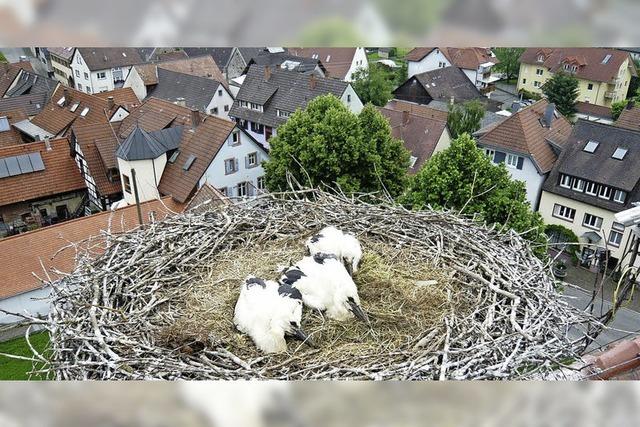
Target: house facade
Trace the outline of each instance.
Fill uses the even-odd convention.
[[[539,211],[546,223],[562,225],[572,230],[580,239],[580,256],[587,261],[596,253],[604,251],[608,252],[611,263],[624,267],[630,262],[628,251],[630,245],[632,233],[631,229],[615,221],[614,214],[633,207],[633,203],[640,201],[640,132],[580,119],[574,127],[573,131],[559,159],[544,184]]]
[[[453,66],[460,68],[466,76],[484,95],[488,95],[495,90],[495,82],[500,79],[492,74],[492,69],[499,61],[491,50],[487,48],[476,47],[458,48],[435,47],[433,48],[415,48],[407,54],[408,74],[408,78],[418,74],[442,68]]]
[[[477,144],[495,164],[504,163],[512,179],[524,182],[526,189],[526,196],[533,210],[537,210],[540,204],[543,183],[557,160],[558,156],[571,132],[571,125],[569,121],[557,112],[554,105],[549,103],[545,100],[541,100],[518,111],[480,136],[476,135]]]
[[[563,72],[575,76],[579,83],[578,89],[579,93],[577,101],[611,108],[612,103],[626,99],[632,76],[637,74],[629,53],[620,50],[601,48],[529,48],[521,55],[519,75],[517,87],[518,91],[525,90],[532,93],[542,94],[542,85],[556,73]]]
[[[62,47],[60,48],[48,48],[49,52],[51,65],[53,73],[53,77],[61,83],[71,87],[75,87],[73,75],[73,71],[71,68],[71,64],[75,50],[73,47]]]
[[[76,89],[88,93],[94,93],[110,91],[122,87],[131,70],[133,65],[138,64],[143,62],[137,49],[133,48],[77,48],[72,56],[71,67]]]
[[[309,75],[276,67],[263,67],[252,65],[247,73],[229,114],[242,128],[267,149],[269,139],[276,134],[278,126],[287,121],[288,117],[298,109],[304,109],[308,102],[318,96],[326,94],[332,94],[341,100],[344,105],[352,112],[359,113],[364,106],[349,83],[335,79],[317,77],[313,74]]]

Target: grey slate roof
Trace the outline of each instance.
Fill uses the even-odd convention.
[[[157,70],[158,83],[148,91],[148,96],[163,99],[174,102],[179,98],[184,98],[186,106],[190,108],[194,108],[206,113],[206,107],[214,96],[216,96],[216,92],[221,83],[209,78],[200,77],[168,70],[158,67]]]
[[[182,50],[190,57],[200,56],[205,55],[210,55],[221,70],[225,69],[228,64],[231,54],[233,50],[233,47],[217,47],[213,48],[197,47],[186,47]]]
[[[311,58],[296,56],[283,52],[275,53],[263,52],[248,61],[247,66],[244,71],[246,73],[251,65],[255,64],[261,66],[280,66],[287,61],[294,66],[287,69],[303,73],[309,73],[314,71],[318,67],[322,70],[323,76],[326,72],[326,71],[320,60]]]
[[[127,161],[155,159],[166,152],[179,146],[182,134],[182,128],[172,128],[160,130],[150,133],[137,126],[120,145],[115,153],[117,157]]]
[[[36,93],[34,94],[29,94],[18,96],[11,98],[0,98],[0,112],[12,110],[21,109],[29,116],[34,116],[41,112],[48,102],[51,94],[45,93]]]
[[[27,94],[44,93],[50,94],[54,91],[58,84],[56,80],[47,78],[24,70],[22,70],[14,82],[14,86],[5,92],[4,97],[15,97]]]
[[[307,103],[318,96],[326,94],[332,94],[340,98],[349,85],[348,83],[340,80],[314,76],[315,87],[311,87],[311,76],[293,71],[271,67],[271,76],[266,82],[264,66],[252,65],[249,70],[230,111],[229,116],[247,120],[268,126],[275,127],[285,122],[287,118],[277,117],[277,109],[292,113],[298,109],[306,107]],[[239,101],[245,101],[263,105],[264,112],[255,111],[248,108],[240,107]]]
[[[415,75],[416,80],[421,84],[433,99],[449,101],[453,96],[456,103],[481,98],[485,98],[474,85],[458,67],[450,66]]]
[[[640,132],[620,128],[613,126],[581,119],[576,123],[561,155],[544,184],[543,190],[557,194],[614,212],[618,212],[632,207],[631,202],[640,201]],[[628,195],[625,205],[618,203],[560,187],[560,174],[565,174],[626,191]],[[612,155],[618,146],[629,150],[623,160],[612,159]],[[594,153],[588,153],[582,150],[589,140],[600,142]]]
[[[137,48],[124,48],[109,47],[107,48],[77,48],[86,64],[88,68],[92,71],[102,70],[110,68],[128,66],[144,62]]]

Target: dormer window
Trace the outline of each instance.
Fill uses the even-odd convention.
[[[537,61],[540,62],[544,62],[545,58],[544,55],[540,54],[539,56],[538,54]]]
[[[278,109],[277,112],[278,117],[281,117],[286,118],[290,117],[291,113],[289,112]]]

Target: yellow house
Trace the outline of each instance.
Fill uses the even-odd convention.
[[[614,102],[626,99],[631,77],[636,75],[635,66],[628,52],[614,49],[598,48],[527,48],[520,58],[520,66],[517,89],[542,94],[542,87],[556,72],[563,72],[574,75],[579,80],[579,95],[577,101],[608,107]]]
[[[582,256],[592,255],[595,251],[608,251],[609,260],[624,267],[630,263],[630,251],[634,234],[631,228],[615,221],[615,214],[633,207],[633,203],[640,201],[640,132],[585,120],[578,120],[559,158],[544,184],[539,210],[546,224],[559,224],[572,230],[579,238],[581,245],[580,250]]]

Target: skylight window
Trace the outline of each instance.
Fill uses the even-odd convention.
[[[618,146],[612,156],[613,159],[619,160],[623,160],[628,150],[624,148]]]
[[[590,153],[594,153],[597,148],[599,144],[599,142],[595,141],[589,141],[585,146],[583,150],[584,151]]]
[[[175,163],[175,160],[176,162],[178,155],[179,157],[180,152],[181,151],[177,150],[173,152],[168,161],[170,163]]]
[[[610,60],[612,57],[612,55],[611,54],[607,54],[602,61],[602,64],[607,64]]]
[[[85,117],[88,113],[89,111],[89,107],[85,107],[82,111],[80,115],[81,117]]]
[[[65,98],[64,96],[62,97],[57,101],[57,105],[59,106],[63,106],[65,102]]]
[[[77,102],[73,104],[70,109],[71,112],[75,112],[77,109],[79,105],[79,102]]]
[[[192,154],[192,155],[189,156],[184,165],[183,168],[184,171],[188,171],[196,160],[196,156]]]
[[[10,130],[9,122],[7,117],[6,116],[2,116],[1,118],[0,116],[0,132],[6,131]]]

